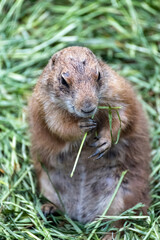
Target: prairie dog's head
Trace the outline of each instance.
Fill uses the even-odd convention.
[[[53,55],[48,64],[43,74],[46,78],[42,78],[42,82],[46,87],[48,95],[49,94],[51,102],[55,103],[58,106],[79,117],[85,117],[83,118],[91,117],[96,111],[98,106],[99,100],[99,96],[100,88],[103,87],[101,81],[102,75],[103,75],[101,67],[97,59],[93,53],[88,49],[84,47],[69,47],[60,51]]]

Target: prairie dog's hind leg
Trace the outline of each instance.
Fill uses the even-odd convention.
[[[60,204],[60,200],[58,194],[55,190],[54,186],[46,172],[42,170],[40,174],[39,180],[39,184],[40,192],[52,203],[46,203],[43,205],[42,206],[42,212],[46,215],[53,213],[59,208]]]
[[[50,203],[46,203],[42,205],[41,209],[44,215],[47,216],[51,214],[55,214],[58,209],[54,204]]]

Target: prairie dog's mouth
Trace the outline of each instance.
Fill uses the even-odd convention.
[[[87,111],[83,111],[85,110],[81,109],[82,112],[86,114],[90,114],[94,112],[95,110],[95,108],[92,108],[94,109]]]
[[[94,116],[97,110],[97,107],[95,107],[90,110],[85,110],[85,112],[82,108],[80,111],[76,110],[76,108],[74,108],[74,111],[77,116],[84,118],[86,118]]]

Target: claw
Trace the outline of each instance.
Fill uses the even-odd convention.
[[[109,141],[107,140],[109,139],[104,138],[100,138],[98,139],[91,144],[90,145],[91,147],[95,147],[98,149],[95,151],[96,152],[87,158],[91,158],[96,156],[96,158],[94,160],[100,159],[103,155],[107,152],[111,145]]]
[[[103,152],[100,154],[99,155],[97,158],[94,159],[97,160],[101,158],[106,152],[105,150],[104,152]]]
[[[79,124],[78,124],[81,130],[81,131],[86,132],[91,131],[97,127],[97,124],[95,120],[91,119],[85,119],[87,120],[82,119],[84,120],[80,120]]]
[[[92,130],[96,128],[96,126],[87,126],[82,128],[81,126],[81,130],[85,132],[91,131]]]
[[[97,125],[97,122],[95,120],[91,119],[89,119],[89,122],[93,123]]]
[[[87,158],[91,158],[96,156],[97,154],[98,156],[93,160],[98,160],[99,159],[107,152],[105,151],[101,153],[100,152],[99,150],[96,150],[96,152]],[[100,155],[98,155],[98,154],[99,154]]]
[[[83,125],[85,126],[81,125],[80,124],[80,128],[85,128],[94,127],[98,126],[95,124],[91,124],[93,125]]]
[[[100,152],[98,148],[95,153],[89,156],[88,158],[91,158],[99,154]]]

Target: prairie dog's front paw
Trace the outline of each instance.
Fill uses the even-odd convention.
[[[97,123],[93,119],[89,118],[90,119],[83,119],[78,122],[78,125],[81,130],[81,131],[85,133],[86,132],[88,132],[96,128],[97,127]]]
[[[97,137],[95,142],[89,145],[92,147],[93,147],[97,148],[95,152],[95,153],[88,157],[91,158],[97,156],[96,159],[99,159],[110,149],[111,145],[111,139],[109,138],[101,137]]]

